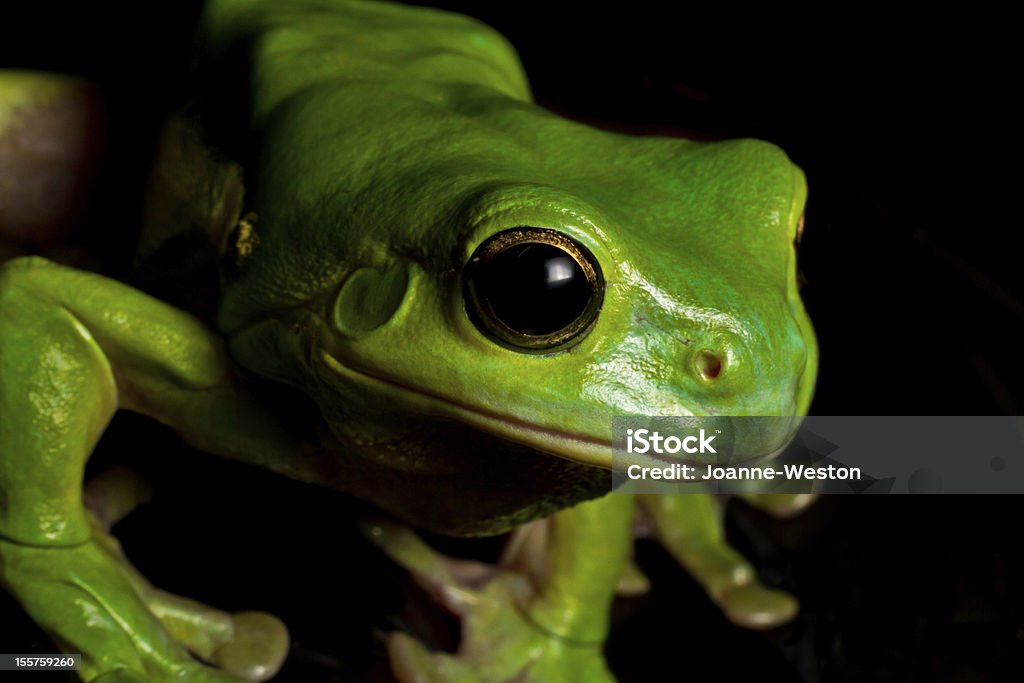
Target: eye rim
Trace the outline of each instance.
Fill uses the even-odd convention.
[[[533,354],[548,354],[566,350],[582,341],[596,323],[603,304],[605,283],[599,262],[590,250],[573,238],[555,229],[529,226],[518,226],[500,231],[487,238],[476,248],[463,269],[463,286],[466,311],[476,327],[498,345],[517,352]],[[473,273],[508,249],[523,244],[542,244],[558,248],[579,266],[591,290],[591,296],[585,307],[571,323],[553,332],[541,335],[525,334],[510,327],[498,318],[487,300],[477,295]]]

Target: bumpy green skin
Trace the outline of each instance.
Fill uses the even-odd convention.
[[[801,415],[811,400],[817,357],[814,335],[797,293],[793,244],[806,193],[802,175],[776,147],[750,139],[717,143],[617,135],[568,122],[533,105],[515,54],[499,35],[470,19],[429,10],[362,2],[213,0],[202,24],[211,59],[242,53],[250,66],[248,126],[261,144],[244,208],[257,214],[254,232],[236,231],[222,241],[227,263],[216,333],[186,314],[115,281],[39,259],[15,259],[0,270],[0,580],[64,648],[83,653],[85,680],[258,680],[271,676],[283,657],[285,634],[269,616],[223,614],[152,589],[121,557],[103,522],[83,507],[82,469],[96,441],[116,409],[150,414],[206,450],[349,491],[423,527],[458,534],[494,533],[565,508],[524,534],[542,568],[511,555],[484,586],[392,524],[371,526],[367,533],[465,617],[464,643],[458,657],[431,655],[406,637],[391,638],[395,671],[405,680],[612,680],[601,658],[609,602],[627,567],[635,500],[619,494],[572,506],[607,491],[611,415]],[[557,229],[586,246],[601,264],[608,287],[597,323],[579,345],[551,355],[522,354],[493,343],[467,317],[461,270],[477,246],[496,232],[521,225]],[[714,503],[707,497],[646,498],[642,503],[664,543],[739,624],[767,627],[793,616],[793,599],[758,586],[749,565],[724,544]],[[318,405],[328,431],[304,434],[237,372],[236,363],[255,375],[300,389]],[[700,372],[705,351],[723,359],[721,374],[709,379]],[[208,209],[211,225],[223,225],[224,202]],[[783,512],[805,501],[766,501]],[[199,665],[187,650],[221,669]]]

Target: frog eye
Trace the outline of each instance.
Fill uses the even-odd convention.
[[[577,241],[555,230],[530,227],[518,227],[495,234],[481,244],[472,255],[464,271],[464,289],[467,311],[478,328],[498,343],[514,350],[529,353],[543,353],[563,349],[581,340],[595,322],[603,301],[604,283],[600,267],[593,255]]]

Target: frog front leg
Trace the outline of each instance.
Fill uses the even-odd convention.
[[[220,446],[219,450],[256,448],[259,438],[281,441],[255,401],[238,392],[232,366],[219,339],[191,317],[110,279],[66,268],[40,258],[20,258],[0,266],[0,464],[0,582],[64,650],[83,653],[81,676],[86,680],[121,681],[232,681],[239,677],[198,663],[162,623],[151,607],[178,607],[177,613],[164,609],[162,619],[181,628],[184,614],[193,617],[195,630],[210,632],[211,624],[200,607],[152,590],[127,562],[104,528],[83,504],[82,479],[86,460],[114,412],[121,407],[140,411],[171,425],[198,444]],[[259,678],[269,677],[278,667],[285,648],[278,642],[249,652],[257,659],[272,651],[278,661],[231,661],[232,670]],[[230,622],[221,645],[229,645],[246,626]]]
[[[646,494],[637,496],[641,507],[652,523],[655,535],[665,548],[694,578],[731,621],[746,628],[767,629],[786,623],[796,615],[799,603],[785,591],[765,587],[759,583],[755,568],[726,542],[723,526],[724,513],[717,499],[710,494],[690,494],[660,495]],[[800,509],[808,503],[806,497],[778,496],[753,501],[775,506],[781,510]]]
[[[609,629],[609,608],[630,554],[634,497],[616,494],[568,508],[533,526],[536,536],[530,540],[543,546],[535,556],[543,559],[543,565],[527,567],[510,557],[497,568],[445,558],[431,549],[410,530],[388,522],[368,525],[368,536],[397,561],[412,572],[417,581],[462,620],[462,638],[457,655],[430,652],[407,634],[392,634],[388,644],[394,673],[405,683],[428,681],[447,682],[609,682],[614,680],[603,659],[603,644]]]

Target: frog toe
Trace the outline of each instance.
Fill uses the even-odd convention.
[[[433,600],[455,614],[462,615],[477,601],[472,588],[482,585],[498,574],[497,568],[484,563],[450,558],[439,553],[429,546],[412,530],[400,524],[378,520],[362,524],[363,534],[394,561],[410,572],[416,583],[428,593]]]
[[[283,623],[272,615],[261,612],[242,612],[231,615],[233,626],[233,637],[214,651],[211,661],[222,669],[244,679],[251,681],[266,681],[276,674],[283,663],[289,648],[289,634]]]
[[[793,596],[783,590],[768,588],[756,582],[753,582],[733,588],[720,597],[718,603],[726,617],[736,625],[754,630],[764,630],[776,627],[789,622],[795,617],[799,609],[799,604]]]
[[[647,594],[650,590],[650,580],[636,564],[631,558],[624,566],[622,574],[619,578],[615,588],[615,595],[625,597],[633,597]]]
[[[388,640],[388,652],[393,675],[402,683],[548,683],[554,681],[561,683],[615,683],[615,678],[605,664],[600,646],[595,644],[582,645],[563,641],[539,630],[533,624],[519,616],[514,606],[506,604],[497,609],[506,616],[498,618],[492,610],[495,604],[484,608],[485,619],[471,618],[464,623],[463,643],[456,654],[432,652],[410,635],[398,632],[391,634]]]
[[[115,466],[90,479],[83,488],[83,503],[92,515],[94,520],[104,532],[109,532],[112,526],[129,514],[139,506],[150,501],[154,493],[149,482],[136,470],[123,466]]]
[[[232,614],[215,609],[196,601],[153,588],[145,583],[140,589],[148,607],[172,637],[196,656],[239,678],[250,681],[265,681],[272,677],[281,667],[289,649],[289,634],[283,623],[272,615],[262,612],[241,612]]]
[[[414,638],[405,633],[395,632],[389,636],[387,644],[388,654],[393,674],[402,683],[459,683],[473,680],[467,671],[453,672],[452,659],[432,653]]]
[[[487,668],[443,653],[433,653],[412,637],[406,634],[398,632],[391,635],[388,640],[388,651],[393,673],[400,683],[512,683],[522,681],[533,680],[529,675],[532,662],[525,663],[520,669],[494,678]]]

